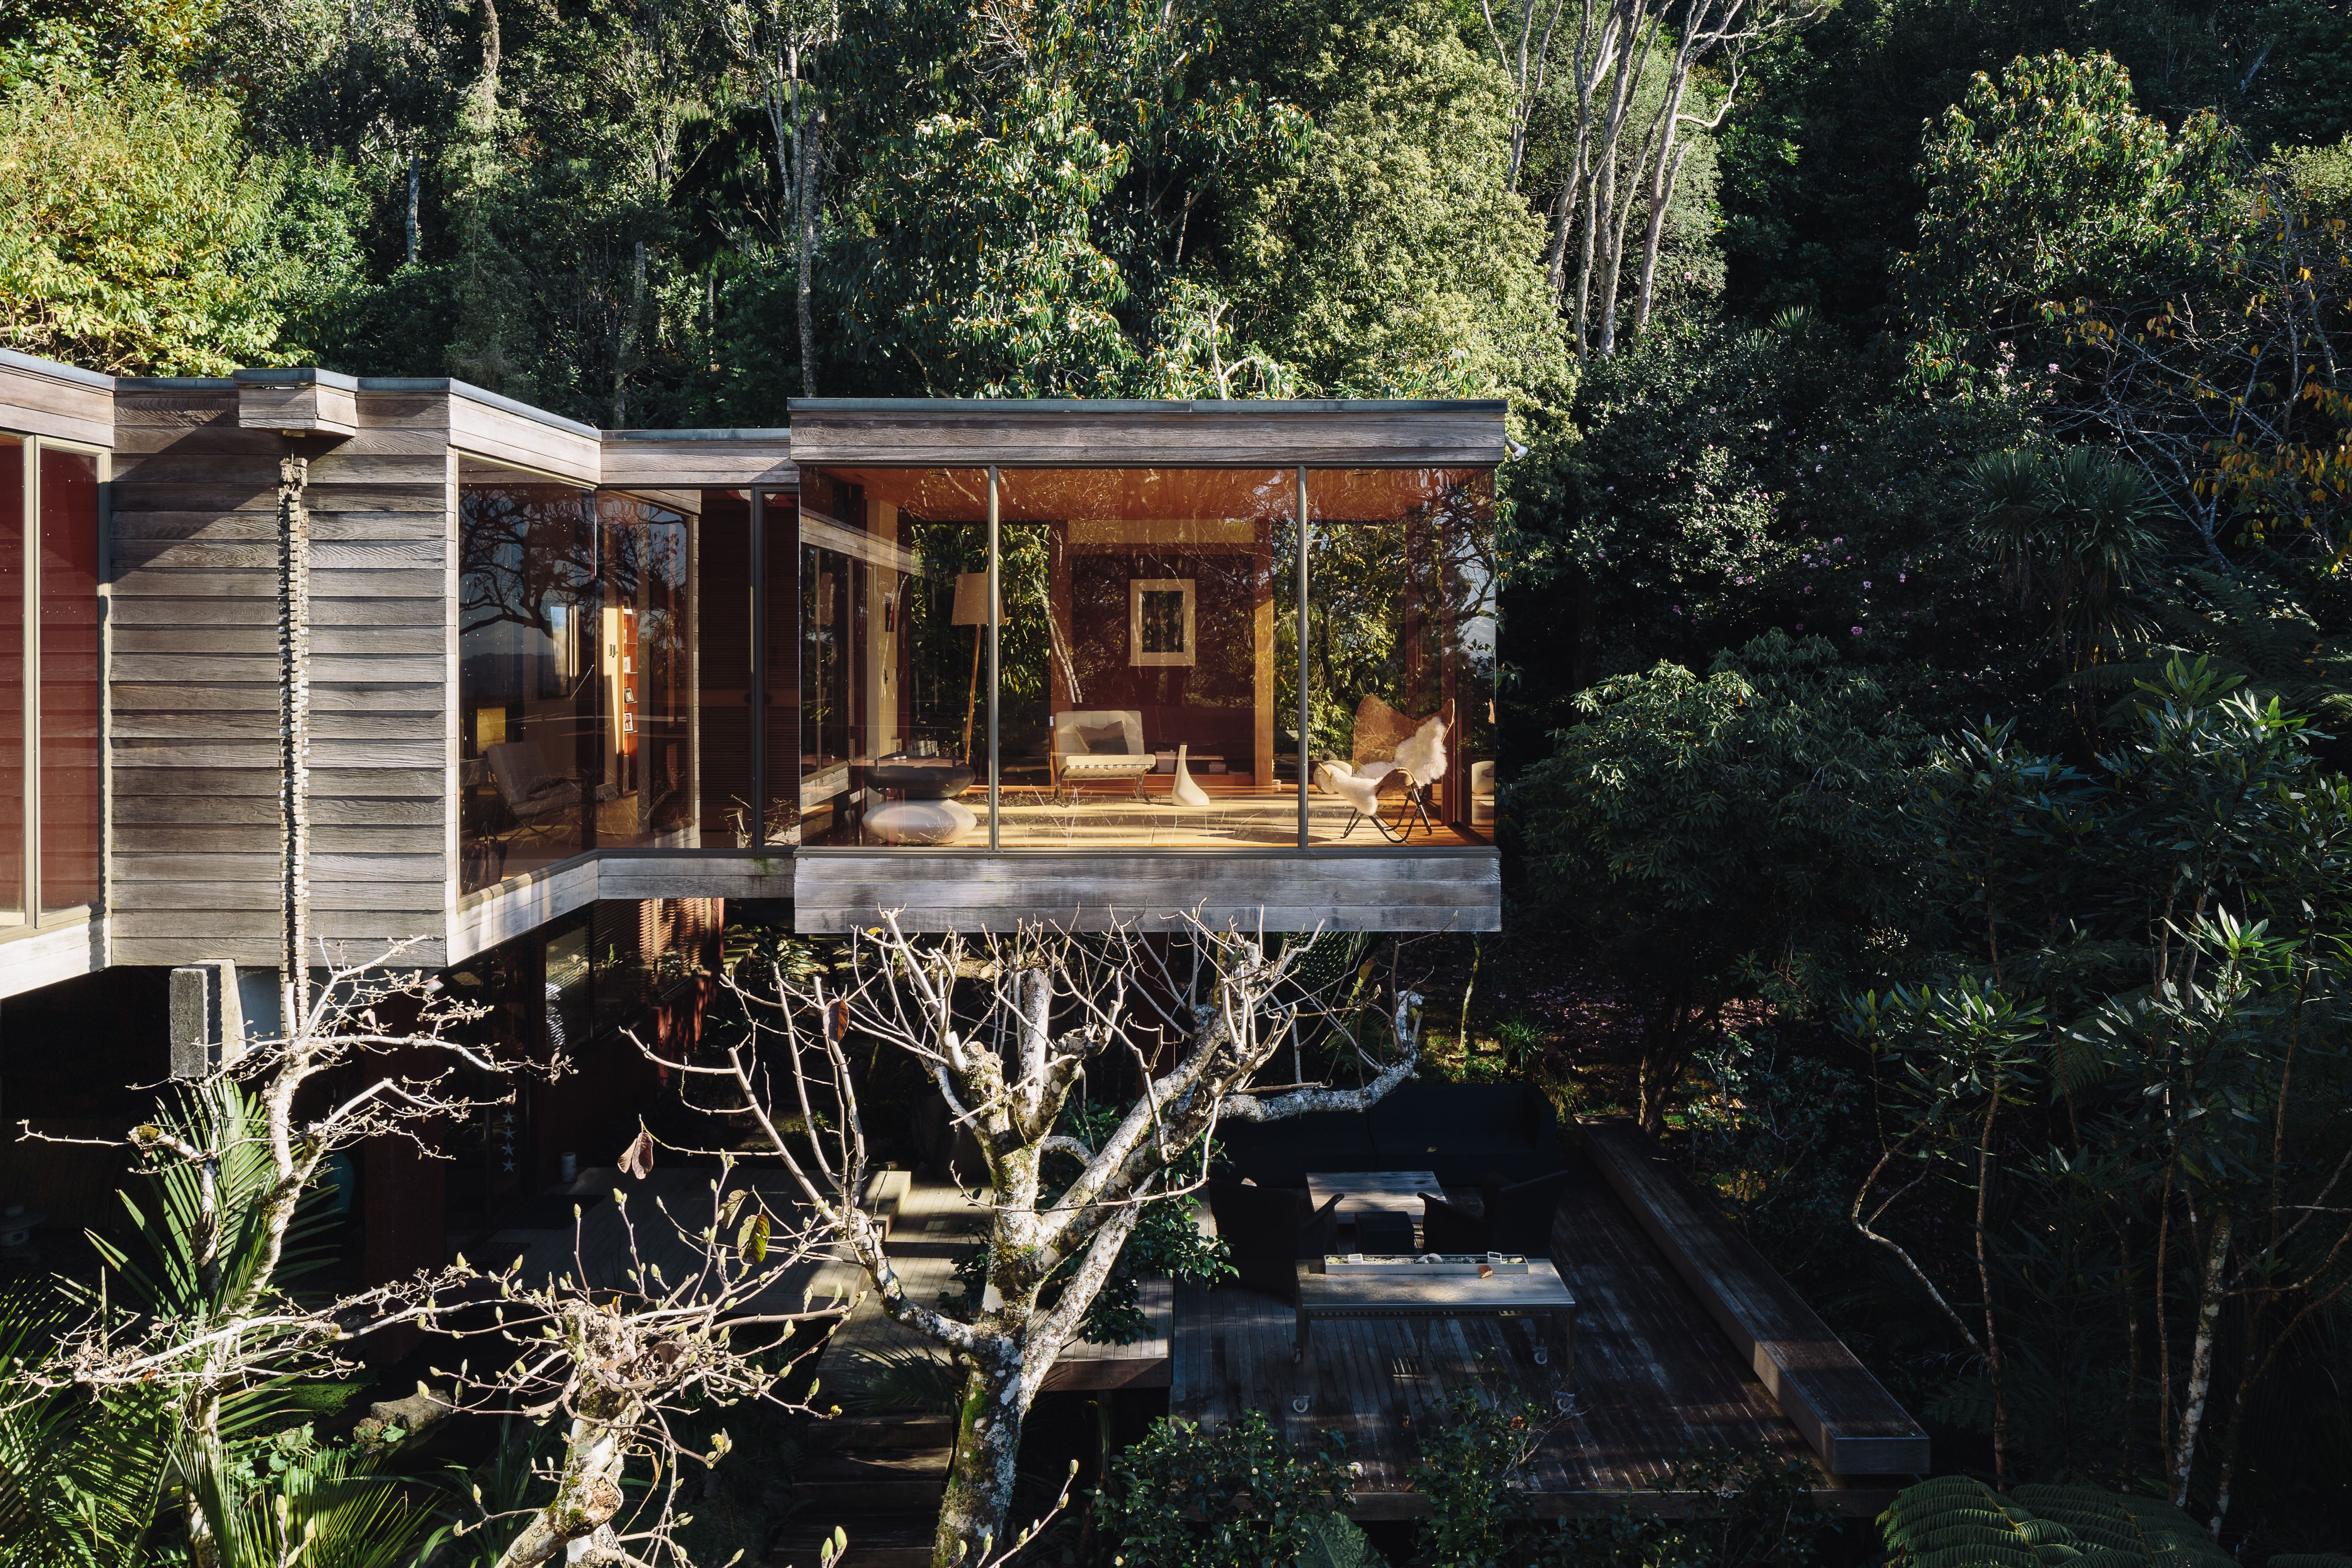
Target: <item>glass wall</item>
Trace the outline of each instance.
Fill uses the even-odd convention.
[[[978,469],[804,471],[798,522],[798,597],[788,624],[797,624],[797,842],[812,845],[986,843],[986,475]]]
[[[994,695],[994,842],[1003,847],[1468,844],[1491,836],[1496,576],[1492,473],[1481,470],[1001,469],[993,495],[1001,603],[992,666],[984,601],[992,498],[986,470],[806,470],[799,558],[801,841],[807,844],[990,844],[990,693]],[[1308,492],[1307,588],[1300,613],[1298,498]],[[1307,695],[1305,746],[1299,737],[1301,676]],[[1302,812],[1299,757],[1310,778]]]
[[[99,458],[94,455],[43,444],[40,453],[39,663],[40,904],[43,915],[100,904],[101,896],[99,570]]]
[[[100,904],[103,894],[100,726],[100,507],[106,461],[102,455],[16,434],[0,434],[0,926],[24,925],[33,918],[67,915]]]
[[[1310,470],[1307,478],[1312,531],[1307,631],[1309,746],[1317,788],[1310,798],[1310,843],[1463,842],[1490,838],[1493,824],[1492,730],[1496,636],[1493,476],[1489,470]]]
[[[703,694],[696,660],[696,499],[591,491],[468,460],[461,470],[459,693],[461,714],[460,816],[463,890],[472,891],[599,847],[692,847],[700,841],[698,716]]]

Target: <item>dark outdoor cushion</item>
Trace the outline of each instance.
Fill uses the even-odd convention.
[[[1460,1084],[1415,1080],[1398,1086],[1371,1109],[1368,1119],[1380,1170],[1431,1170],[1444,1185],[1473,1186],[1489,1168],[1501,1167],[1513,1180],[1524,1180],[1556,1169],[1559,1164],[1551,1109],[1542,1092],[1523,1084]]]
[[[1305,1189],[1308,1174],[1376,1170],[1383,1168],[1374,1151],[1367,1117],[1360,1112],[1316,1113],[1269,1123],[1220,1122],[1217,1135],[1229,1173],[1234,1178],[1251,1177],[1263,1186]]]
[[[1432,1253],[1479,1253],[1490,1250],[1488,1229],[1485,1220],[1435,1195],[1421,1193],[1425,1207],[1423,1233],[1423,1249]]]
[[[1309,1216],[1305,1197],[1297,1191],[1213,1180],[1209,1185],[1211,1213],[1236,1273],[1236,1282],[1295,1303],[1297,1297],[1296,1264],[1301,1258],[1319,1257],[1335,1246],[1338,1197]]]
[[[1126,727],[1117,723],[1100,726],[1081,726],[1076,728],[1077,737],[1089,755],[1130,755]]]
[[[1549,1255],[1555,1215],[1563,1196],[1574,1180],[1573,1173],[1563,1170],[1530,1180],[1507,1185],[1504,1172],[1490,1171],[1481,1186],[1491,1248],[1537,1257]]]

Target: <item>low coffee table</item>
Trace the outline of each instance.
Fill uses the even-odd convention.
[[[1564,1410],[1573,1399],[1576,1300],[1549,1260],[1528,1258],[1522,1272],[1497,1272],[1483,1279],[1474,1271],[1423,1272],[1431,1266],[1403,1262],[1392,1270],[1324,1272],[1320,1260],[1298,1263],[1296,1354],[1303,1382],[1312,1377],[1312,1324],[1318,1320],[1400,1318],[1545,1317],[1558,1324],[1561,1344],[1560,1379],[1553,1391],[1554,1404]],[[1293,1411],[1305,1415],[1311,1403],[1311,1394],[1301,1394],[1293,1399]],[[1539,1336],[1536,1349],[1537,1364],[1549,1364],[1548,1347]]]

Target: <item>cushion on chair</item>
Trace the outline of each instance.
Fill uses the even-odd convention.
[[[1423,1230],[1423,1250],[1433,1253],[1477,1253],[1490,1250],[1489,1228],[1485,1220],[1435,1195],[1422,1193],[1425,1211]]]
[[[1500,1172],[1489,1172],[1481,1186],[1491,1244],[1497,1249],[1535,1256],[1549,1255],[1555,1215],[1563,1196],[1575,1180],[1573,1173],[1564,1170],[1507,1186]]]
[[[1117,724],[1093,727],[1078,727],[1076,733],[1087,754],[1101,756],[1131,756],[1124,727]]]
[[[1375,1170],[1384,1167],[1375,1153],[1368,1118],[1360,1112],[1314,1113],[1268,1123],[1220,1122],[1217,1137],[1223,1163],[1236,1179],[1248,1176],[1267,1186],[1304,1189],[1308,1173]]]
[[[1524,1180],[1552,1172],[1559,1165],[1551,1107],[1541,1092],[1524,1084],[1463,1084],[1413,1079],[1391,1091],[1369,1113],[1370,1135],[1378,1154],[1378,1169],[1433,1171],[1443,1185],[1475,1186],[1491,1170],[1499,1170],[1510,1180]]]
[[[1320,1256],[1335,1245],[1338,1196],[1308,1216],[1306,1197],[1296,1190],[1213,1180],[1208,1184],[1211,1211],[1220,1239],[1224,1241],[1238,1283],[1295,1303],[1297,1297],[1296,1264],[1303,1258]]]

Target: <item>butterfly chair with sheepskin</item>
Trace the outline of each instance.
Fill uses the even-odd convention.
[[[1446,743],[1453,711],[1450,700],[1436,713],[1416,724],[1375,695],[1366,695],[1359,708],[1355,762],[1350,766],[1328,760],[1318,766],[1318,781],[1325,789],[1347,801],[1355,812],[1340,837],[1349,836],[1360,822],[1370,820],[1391,842],[1404,842],[1415,817],[1425,833],[1434,834],[1428,810],[1430,788],[1447,771]],[[1383,813],[1386,800],[1398,801],[1393,826]]]

